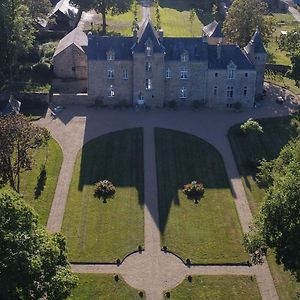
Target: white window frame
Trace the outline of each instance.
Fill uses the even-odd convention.
[[[187,99],[187,88],[185,87],[181,87],[179,91],[179,93],[180,99]]]
[[[218,95],[218,87],[216,86],[214,86],[213,91],[213,95],[216,96]]]
[[[107,54],[107,59],[108,61],[112,61],[115,60],[115,52],[113,51],[109,51]]]
[[[166,73],[165,76],[166,74],[166,79],[170,79],[171,77],[171,69],[169,68],[166,69]]]
[[[183,52],[181,55],[181,62],[188,62],[189,60],[189,56],[188,52]]]
[[[128,71],[129,70],[125,69],[123,71],[123,78],[124,80],[128,80]]]
[[[152,83],[152,79],[148,78],[145,80],[145,89],[148,90],[152,90],[153,86]]]
[[[227,89],[226,93],[226,97],[229,99],[232,99],[233,98],[234,90],[233,86],[228,86]]]
[[[180,79],[185,80],[187,80],[189,77],[188,70],[185,68],[181,70],[180,73]]]
[[[145,71],[149,73],[152,72],[152,63],[148,61],[145,63]]]
[[[108,89],[108,97],[111,98],[115,97],[115,90],[113,86],[114,85],[110,85],[110,87]]]
[[[114,79],[115,78],[114,69],[110,67],[109,69],[108,67],[107,74],[107,78],[110,79]]]

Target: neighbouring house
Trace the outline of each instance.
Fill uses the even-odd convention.
[[[156,31],[148,19],[139,31],[135,30],[132,37],[88,35],[88,92],[89,96],[102,101],[106,104],[114,104],[125,100],[132,105],[143,104],[149,106],[163,107],[169,100],[175,100],[179,103],[189,104],[196,100],[210,107],[231,107],[239,101],[244,107],[253,107],[256,97],[260,97],[263,93],[263,84],[266,59],[266,52],[262,42],[261,33],[257,30],[248,45],[243,50],[236,45],[226,43],[219,25],[215,22],[203,28],[203,36],[195,38],[176,37],[164,37],[162,30]]]
[[[48,18],[50,22],[48,22],[48,28],[54,30],[65,30],[69,31],[75,27],[78,20],[78,9],[70,3],[70,0],[60,0],[55,6],[51,13],[49,14]],[[55,21],[51,23],[51,20]]]
[[[86,53],[88,44],[88,39],[86,33],[77,27],[63,38],[59,43],[54,54],[52,61],[53,61],[54,73],[57,78],[68,79],[87,79],[87,57]]]

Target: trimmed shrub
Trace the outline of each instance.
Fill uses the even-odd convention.
[[[203,183],[195,181],[190,182],[192,183],[186,184],[184,185],[182,189],[183,193],[187,196],[187,198],[195,201],[195,203],[203,197],[204,193],[205,192]]]
[[[252,134],[259,134],[263,133],[263,129],[258,122],[254,120],[251,118],[250,117],[247,121],[240,126],[240,130],[242,134],[247,135],[251,133]]]
[[[94,196],[100,199],[102,197],[105,203],[107,199],[112,198],[114,197],[116,190],[115,186],[108,180],[104,180],[96,183],[95,186]]]

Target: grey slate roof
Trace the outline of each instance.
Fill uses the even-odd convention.
[[[88,43],[88,60],[107,60],[107,52],[111,51],[115,51],[115,60],[132,60],[132,51],[131,49],[134,43],[133,37],[109,36],[97,36],[93,35],[88,38],[89,42]]]
[[[221,26],[220,25],[217,21],[214,20],[214,21],[204,27],[203,26],[203,31],[205,35],[205,36],[212,37],[218,37],[222,38],[224,37]]]
[[[234,62],[238,69],[244,69],[246,70],[255,69],[254,66],[242,50],[237,45],[222,45],[220,60],[217,56],[217,45],[208,45],[203,38],[176,38],[166,37],[160,42],[156,33],[150,22],[147,22],[138,36],[137,42],[134,37],[106,36],[90,35],[88,39],[88,60],[107,60],[107,52],[114,51],[116,60],[133,60],[132,52],[145,52],[145,43],[150,38],[152,39],[154,52],[165,53],[165,61],[180,61],[181,55],[184,51],[188,52],[190,61],[208,61],[208,69],[226,69],[231,60]]]
[[[238,46],[234,45],[224,45],[220,46],[221,48],[221,54],[219,59],[218,60],[217,51],[217,47],[219,46],[213,45],[208,45],[208,68],[211,69],[226,69],[231,60],[237,67],[237,69],[244,70],[242,69],[249,70],[255,69],[254,65],[251,62],[241,49]]]
[[[164,38],[163,43],[164,46],[166,50],[166,54],[165,59],[168,60],[180,60],[181,58],[181,54],[185,51],[187,51],[189,55],[189,60],[207,60],[207,44],[203,42],[203,38]]]
[[[81,30],[81,29],[77,27],[73,30],[62,39],[60,41],[57,47],[53,56],[53,58],[63,51],[71,45],[74,44],[80,50],[84,53],[87,49],[88,43],[88,39],[86,33]]]
[[[157,53],[164,53],[165,51],[164,47],[163,47],[158,38],[158,36],[149,19],[147,19],[142,26],[142,27],[138,35],[138,37],[137,41],[132,48],[133,52],[141,53],[145,52],[145,44],[149,38],[152,42],[153,51]]]
[[[70,19],[74,19],[76,16],[78,12],[78,9],[72,5],[71,5],[69,0],[60,0],[55,6],[51,13],[50,12],[49,17],[53,16],[54,15],[58,12],[60,12],[66,16]]]
[[[254,51],[254,53],[260,53],[264,54],[267,53],[263,44],[262,37],[260,31],[257,29],[247,46],[246,45],[245,50],[249,53],[252,47]]]

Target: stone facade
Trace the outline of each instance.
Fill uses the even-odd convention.
[[[263,94],[263,83],[266,55],[265,51],[255,52],[257,48],[257,40],[252,39],[252,44],[243,50],[235,45],[229,45],[224,41],[222,36],[216,36],[216,26],[209,26],[214,31],[212,35],[204,33],[204,37],[194,38],[164,38],[162,32],[156,33],[149,21],[143,27],[139,35],[135,33],[133,38],[89,36],[88,57],[88,92],[89,96],[102,101],[106,104],[118,104],[120,101],[135,105],[145,105],[155,107],[162,107],[169,101],[175,100],[180,104],[190,104],[196,100],[210,107],[231,107],[234,103],[239,102],[245,107],[253,107],[256,96]]]

